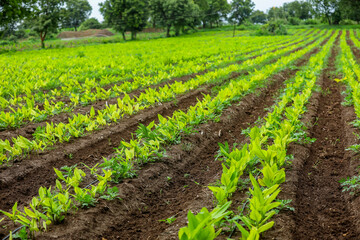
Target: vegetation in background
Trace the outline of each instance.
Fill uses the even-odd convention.
[[[69,28],[74,28],[77,32],[77,28],[90,16],[92,10],[91,6],[87,0],[67,0],[66,3],[66,7],[63,11],[63,16],[62,27]]]

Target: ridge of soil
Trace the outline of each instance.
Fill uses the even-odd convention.
[[[89,30],[79,31],[65,31],[58,34],[57,38],[66,39],[71,38],[75,38],[94,37],[103,37],[112,36],[115,34],[105,29],[87,29]]]

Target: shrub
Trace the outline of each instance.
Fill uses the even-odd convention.
[[[358,22],[348,19],[344,19],[340,21],[339,24],[342,25],[356,25],[357,23]]]
[[[266,35],[287,35],[287,31],[284,25],[281,21],[272,21],[274,22],[270,22],[262,26],[256,33],[256,35],[261,35],[259,36]]]
[[[302,22],[301,21],[300,19],[295,17],[293,17],[289,18],[289,21],[288,21],[290,25],[298,25]]]
[[[90,29],[102,29],[103,27],[101,23],[95,18],[90,18],[86,20],[80,25],[79,29],[80,31]]]
[[[306,19],[304,22],[305,25],[315,25],[319,24],[319,21],[316,19]]]

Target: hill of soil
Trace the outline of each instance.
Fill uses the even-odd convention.
[[[60,33],[57,37],[58,38],[64,39],[65,38],[73,38],[92,37],[100,37],[113,36],[114,34],[108,30],[104,29],[87,29],[89,30],[81,31],[65,31]]]

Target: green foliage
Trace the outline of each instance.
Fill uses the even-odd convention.
[[[80,27],[79,28],[80,31],[91,29],[102,29],[103,27],[103,25],[95,18],[90,18],[81,23]]]
[[[125,39],[125,31],[131,31],[132,35],[132,39],[136,39],[136,33],[139,32],[146,26],[149,15],[149,11],[148,2],[144,0],[107,0],[103,3],[100,3],[100,11],[104,17],[107,24],[123,34],[124,41]]]
[[[214,239],[221,233],[221,229],[215,232],[214,225],[223,219],[223,218],[228,215],[232,213],[227,210],[232,202],[228,202],[222,206],[216,207],[213,211],[209,212],[205,207],[195,216],[190,210],[187,215],[188,221],[188,226],[181,228],[178,234],[180,240],[201,239],[205,239],[209,240]]]
[[[343,189],[343,192],[345,192],[345,191],[350,193],[350,195],[355,195],[359,194],[360,190],[360,175],[358,176],[349,177],[346,179],[344,179],[340,181],[341,185]]]
[[[40,37],[42,48],[45,48],[44,41],[47,35],[51,33],[56,31],[58,27],[61,15],[62,9],[62,5],[64,2],[64,0],[38,0],[33,12],[31,16],[31,21],[34,31],[37,32]]]
[[[184,27],[187,26],[194,28],[198,23],[200,12],[198,5],[194,4],[194,2],[190,0],[150,0],[151,15],[158,25],[166,28],[168,38],[170,35],[170,28],[174,27],[176,37],[180,34],[181,29],[184,33]]]
[[[233,0],[231,3],[231,11],[229,19],[238,25],[242,24],[247,18],[249,18],[255,6],[255,4],[251,1],[253,0]]]
[[[172,216],[166,219],[159,220],[160,222],[164,222],[170,225],[176,221],[176,217],[174,216]]]
[[[343,19],[338,23],[341,25],[355,25],[358,23],[356,21],[348,19]]]
[[[299,18],[295,17],[290,17],[288,20],[289,24],[294,25],[298,25],[302,22],[301,21]]]
[[[0,1],[0,31],[3,28],[7,28],[25,17],[31,15],[31,10],[36,2],[35,0],[10,0],[6,1]],[[0,32],[0,37],[1,35],[1,31]]]
[[[75,32],[77,29],[89,16],[91,14],[92,8],[88,1],[89,0],[67,0],[66,3],[66,7],[62,12],[62,27],[63,27],[75,28]],[[86,30],[84,25],[82,30]]]
[[[272,21],[274,22],[269,22],[269,23],[262,26],[256,33],[258,35],[287,35],[287,31],[284,25],[279,21]]]
[[[267,21],[267,14],[262,11],[258,10],[254,10],[256,11],[253,11],[250,17],[251,22],[257,24],[265,24]]]

